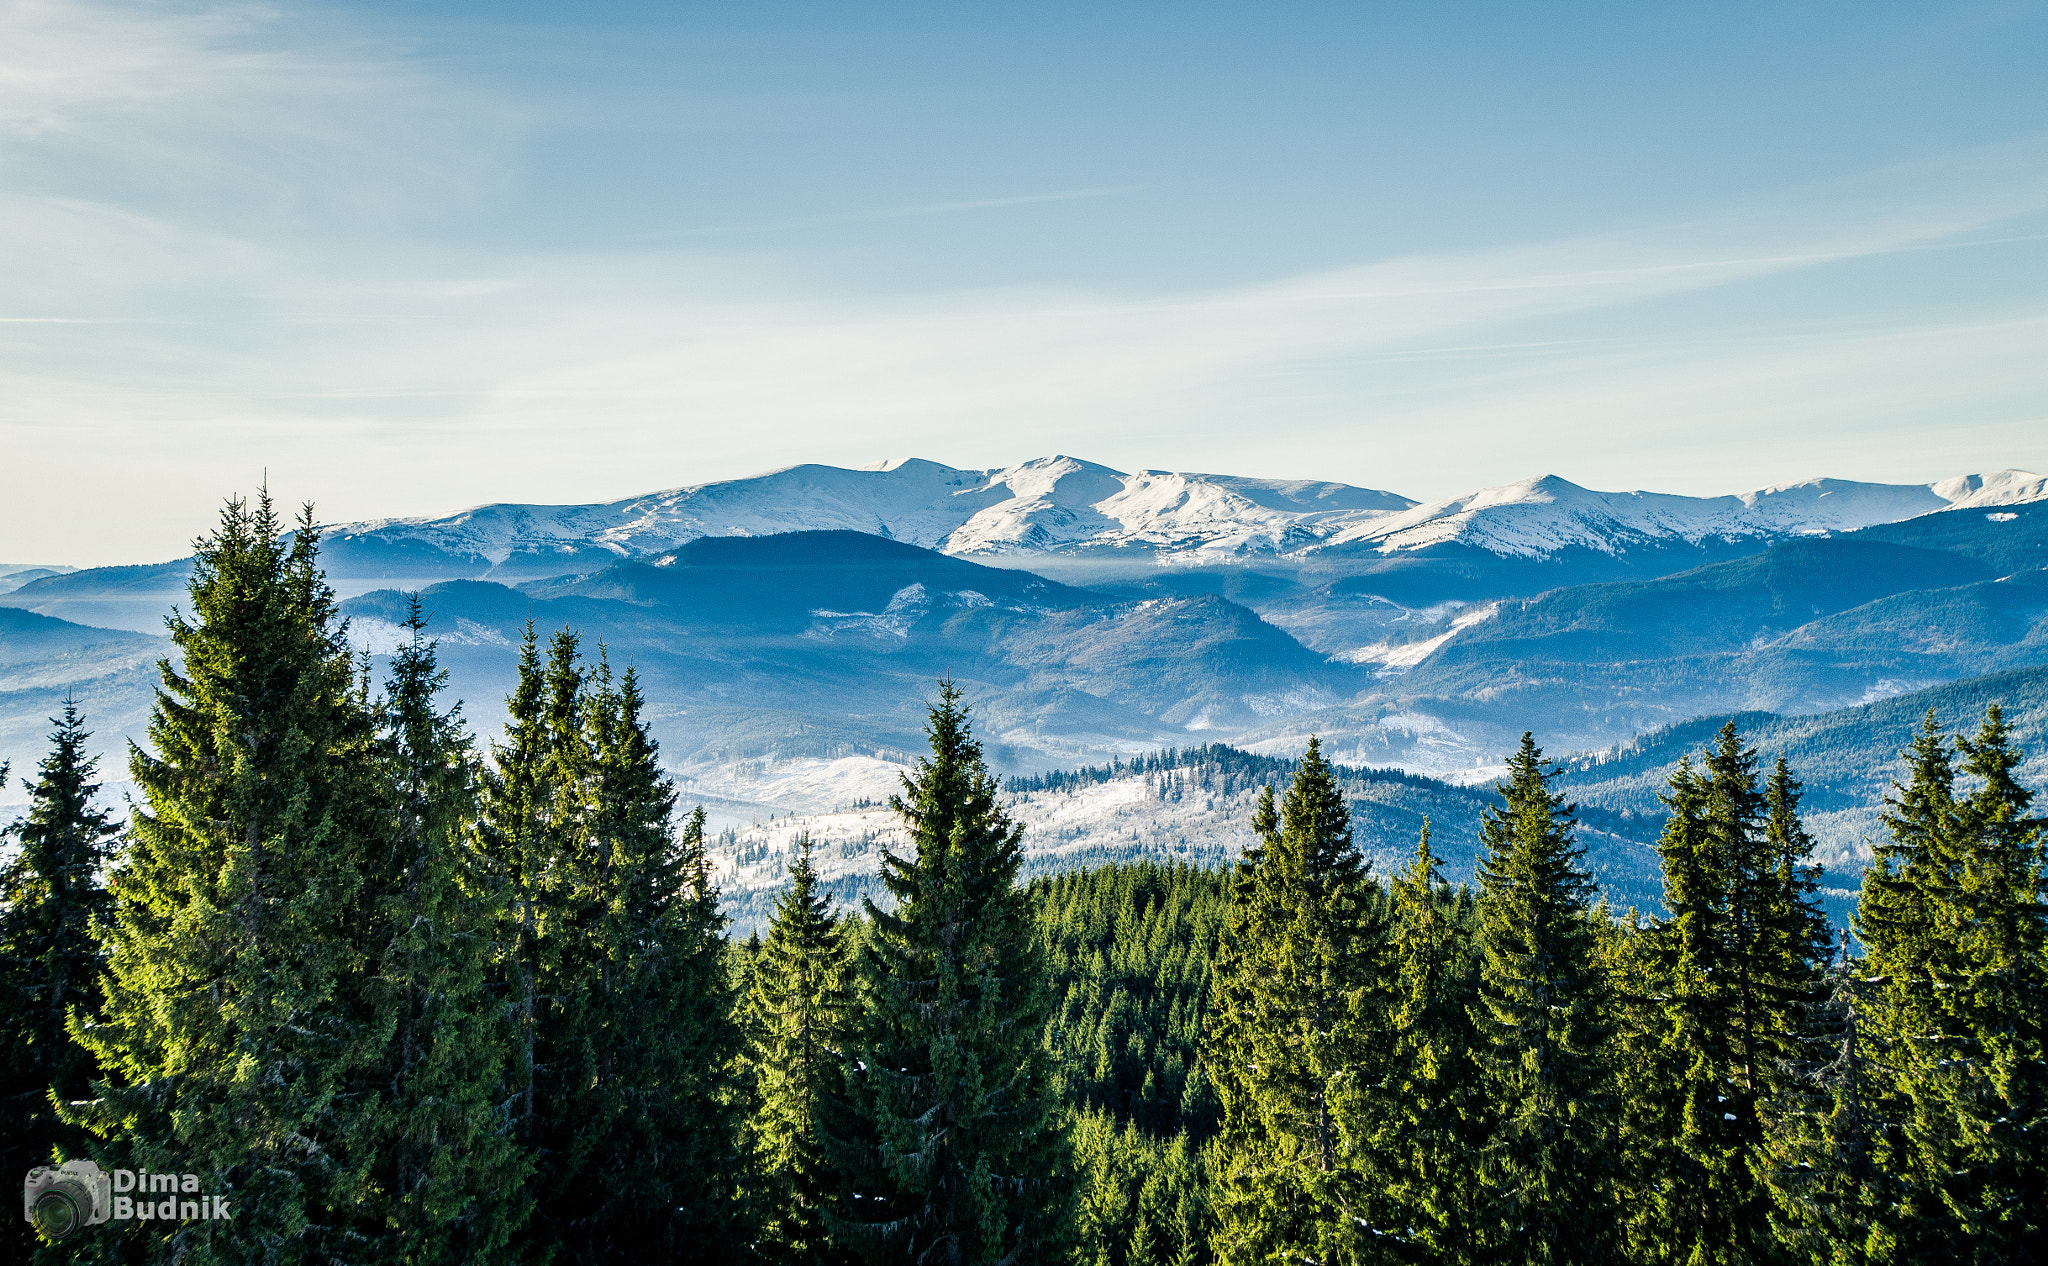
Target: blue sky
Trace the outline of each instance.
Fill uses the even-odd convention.
[[[1720,494],[1819,475],[1901,482],[2048,463],[2048,21],[2042,4],[1390,5],[128,5],[0,1],[0,561],[135,562],[180,554],[223,495],[259,481],[336,519],[442,512],[485,500],[588,501],[814,460],[856,465],[906,455],[986,467],[1062,451],[1115,465],[1337,478],[1427,499],[1547,471],[1593,486]]]

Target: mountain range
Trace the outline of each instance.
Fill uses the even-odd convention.
[[[1343,484],[1150,471],[1133,475],[1059,456],[987,472],[914,461],[862,472],[814,465],[590,507],[489,506],[451,516],[338,525],[324,530],[323,557],[363,649],[389,652],[408,590],[422,592],[456,690],[480,731],[494,733],[528,620],[543,634],[566,624],[641,674],[670,767],[728,825],[885,797],[901,762],[921,745],[921,702],[942,673],[968,687],[998,767],[1025,774],[1197,743],[1285,759],[1314,731],[1343,763],[1484,783],[1527,728],[1553,752],[1620,752],[1707,715],[1828,715],[2048,662],[2048,480],[2014,471],[1906,486],[1819,480],[1719,499],[1591,491],[1549,476],[1433,503]],[[44,721],[68,693],[82,701],[110,755],[142,733],[165,615],[181,597],[190,561],[79,570],[0,564],[0,627],[0,755],[25,772],[39,753]],[[1829,856],[1853,867],[1877,792],[1845,774],[1848,800],[1826,809]]]

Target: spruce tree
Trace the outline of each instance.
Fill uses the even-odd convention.
[[[84,1119],[103,1137],[119,1139],[127,1167],[198,1174],[204,1191],[225,1194],[233,1220],[143,1223],[135,1232],[186,1262],[305,1261],[355,1257],[361,1247],[356,1211],[370,1198],[372,1100],[347,1092],[388,1046],[395,1016],[372,1005],[364,987],[373,920],[365,906],[364,870],[387,809],[373,711],[358,683],[333,596],[317,565],[318,536],[308,511],[288,536],[266,493],[253,507],[231,500],[214,534],[198,542],[190,588],[193,615],[169,620],[183,666],[166,661],[149,731],[151,750],[131,749],[131,772],[144,797],[117,877],[106,998],[96,1022],[72,1030],[107,1072]]]
[[[1880,1166],[1875,1141],[1883,1126],[1874,1113],[1881,1070],[1870,1060],[1860,998],[1867,989],[1864,963],[1852,957],[1848,934],[1802,1029],[1802,1049],[1787,1064],[1788,1075],[1765,1106],[1766,1133],[1761,1168],[1773,1197],[1772,1233],[1783,1258],[1813,1266],[1871,1266],[1897,1261],[1896,1244],[1885,1227],[1895,1185]]]
[[[766,937],[753,959],[753,975],[746,1006],[750,1066],[755,1079],[756,1105],[749,1133],[764,1180],[761,1255],[776,1263],[826,1263],[840,1259],[830,1243],[824,1215],[837,1193],[837,1179],[827,1163],[821,1131],[826,1106],[843,1095],[843,1055],[853,1015],[848,938],[841,920],[831,912],[829,897],[818,891],[810,837],[803,836],[789,870],[792,885],[778,899]]]
[[[593,1263],[626,1260],[729,1262],[746,1238],[739,1223],[742,1176],[737,1066],[742,1043],[716,892],[710,883],[701,806],[678,835],[673,822],[676,789],[661,771],[636,675],[630,668],[616,684],[601,656],[583,711],[593,778],[582,823],[583,905],[596,916],[564,960],[588,963],[585,1006],[562,1014],[565,1025],[583,1025],[590,1079],[585,1093],[570,1097],[574,1164],[566,1186],[589,1206],[580,1214],[564,1202],[560,1217],[573,1231],[568,1260]]]
[[[1978,786],[1958,798],[1953,757],[1931,715],[1908,755],[1913,779],[1894,796],[1886,822],[1894,837],[1867,878],[1859,925],[1885,986],[1877,994],[1873,1022],[1886,1039],[1898,1129],[1886,1159],[1900,1190],[1894,1225],[1903,1250],[1924,1259],[1980,1263],[2020,1260],[2039,1252],[2048,1232],[2048,1189],[2041,1138],[2048,1125],[2047,1049],[2048,924],[2040,821],[2026,815],[2032,797],[2012,776],[2021,759],[1995,706],[1974,739],[1956,739],[1963,770]]]
[[[504,732],[483,775],[478,843],[482,894],[501,914],[494,985],[507,1019],[511,1056],[507,1101],[509,1130],[531,1170],[532,1216],[517,1242],[520,1259],[545,1263],[559,1254],[571,1233],[563,1221],[589,1211],[591,1195],[572,1189],[576,1163],[570,1134],[575,1118],[571,1098],[589,1084],[593,1071],[583,1049],[588,1026],[563,1012],[579,1010],[586,982],[576,978],[578,927],[588,923],[582,904],[574,836],[580,814],[580,677],[573,634],[557,634],[543,663],[535,630],[528,624]],[[558,731],[564,723],[578,731],[565,739]]]
[[[111,916],[111,899],[100,877],[119,831],[108,812],[96,805],[96,759],[85,754],[90,732],[74,703],[67,699],[61,719],[52,717],[51,749],[33,782],[23,781],[31,799],[28,814],[8,828],[20,847],[0,876],[0,960],[0,1003],[5,1009],[4,1083],[0,1087],[6,1117],[0,1123],[0,1173],[15,1174],[58,1157],[78,1157],[86,1135],[58,1118],[53,1102],[88,1099],[97,1064],[67,1033],[67,1017],[74,1008],[88,1018],[98,1006],[103,959],[99,940]],[[8,768],[0,763],[0,787],[5,785]]]
[[[704,850],[702,810],[676,835],[674,785],[662,774],[635,673],[614,681],[606,659],[585,665],[576,633],[563,628],[549,639],[546,661],[529,626],[504,737],[484,778],[480,848],[483,884],[503,912],[498,986],[509,1021],[513,1051],[510,1108],[512,1136],[533,1168],[533,1221],[519,1243],[522,1259],[602,1262],[623,1257],[719,1261],[737,1251],[740,1180],[735,1064],[740,1042],[720,916]]]
[[[485,1262],[505,1258],[527,1215],[527,1159],[514,1147],[498,1109],[512,1050],[491,979],[496,922],[469,846],[476,802],[474,757],[458,704],[444,711],[436,703],[448,675],[439,666],[416,593],[403,626],[411,636],[393,652],[385,692],[381,754],[393,793],[383,847],[375,854],[382,944],[372,987],[373,1003],[397,1017],[390,1046],[366,1074],[364,1092],[379,1097],[383,1110],[375,1124],[371,1246],[359,1259],[412,1263]]]
[[[904,780],[904,794],[891,798],[917,849],[914,859],[883,854],[883,880],[897,907],[891,912],[865,901],[868,929],[859,959],[865,1010],[848,1063],[848,1096],[830,1126],[832,1161],[848,1179],[847,1198],[827,1216],[835,1241],[877,1259],[951,1265],[1052,1260],[1070,1220],[1066,1151],[1040,1037],[1050,1008],[1027,896],[1015,883],[1021,861],[1020,830],[1002,809],[959,690],[946,680],[926,722],[931,751]]]
[[[1945,1011],[1965,1038],[1962,1058],[1933,1086],[1941,1105],[1928,1115],[1939,1129],[1925,1144],[1937,1159],[1933,1169],[1947,1175],[1944,1196],[1976,1261],[2013,1261],[2048,1248],[2048,847],[2042,818],[2028,815],[2033,795],[2014,778],[2025,757],[2013,746],[2000,709],[1993,704],[1974,738],[1957,737],[1960,771],[1978,784],[1960,803],[1957,823],[1963,842],[1958,861],[1955,916],[1963,987],[1945,997]]]
[[[1481,834],[1487,851],[1479,869],[1478,940],[1482,958],[1478,1005],[1472,1010],[1484,1083],[1499,1124],[1480,1167],[1495,1260],[1583,1265],[1611,1260],[1616,1219],[1611,1168],[1617,1117],[1608,1047],[1607,984],[1595,953],[1596,930],[1586,903],[1595,889],[1575,840],[1575,809],[1548,786],[1555,773],[1527,733],[1500,789],[1504,804],[1484,811]]]
[[[549,1148],[541,1136],[540,1082],[542,1073],[541,1039],[546,1020],[542,995],[550,945],[543,938],[556,924],[551,900],[560,888],[562,866],[553,835],[556,786],[547,769],[548,731],[542,705],[545,680],[535,630],[529,622],[522,642],[515,687],[506,702],[508,716],[501,741],[493,745],[491,765],[482,772],[479,831],[480,890],[502,919],[495,986],[505,1010],[513,1054],[508,1086],[512,1135],[537,1166]]]
[[[1479,1155],[1492,1125],[1480,1090],[1470,1009],[1476,1000],[1478,960],[1472,952],[1468,913],[1444,881],[1425,820],[1412,867],[1393,878],[1394,1056],[1377,1151],[1384,1158],[1385,1182],[1397,1212],[1395,1226],[1404,1242],[1442,1262],[1467,1263],[1477,1260],[1480,1248]]]
[[[1283,801],[1276,809],[1268,787],[1253,822],[1261,843],[1238,867],[1217,979],[1216,1038],[1206,1057],[1224,1106],[1217,1253],[1225,1263],[1288,1259],[1328,1263],[1352,1261],[1388,1211],[1376,1196],[1370,1148],[1386,1051],[1386,920],[1351,833],[1348,807],[1313,737]]]
[[[1960,985],[1964,975],[1956,926],[1959,833],[1953,758],[1947,738],[1931,708],[1905,755],[1907,780],[1894,783],[1884,816],[1887,837],[1874,844],[1874,860],[1864,873],[1853,926],[1866,951],[1866,970],[1872,983],[1864,998],[1863,1052],[1881,1069],[1868,1104],[1875,1122],[1872,1139],[1877,1167],[1888,1176],[1891,1200],[1871,1238],[1888,1254],[1906,1260],[1945,1260],[1955,1236],[1955,1218],[1943,1201],[1941,1176],[1929,1172],[1923,1121],[1914,1120],[1928,1083],[1950,1060],[1964,1055],[1959,1034],[1947,1015],[1941,994]]]
[[[1779,1090],[1784,1068],[1794,1058],[1828,942],[1823,917],[1810,895],[1817,884],[1806,856],[1811,845],[1797,816],[1798,787],[1781,758],[1766,790],[1757,784],[1756,756],[1729,722],[1704,754],[1698,769],[1683,761],[1670,779],[1669,819],[1657,845],[1665,874],[1666,920],[1649,933],[1663,1040],[1649,1058],[1659,1077],[1634,1076],[1641,1100],[1632,1113],[1642,1182],[1630,1206],[1636,1256],[1655,1261],[1734,1264],[1768,1260],[1773,1252],[1766,1225],[1770,1199],[1760,1171],[1764,1132],[1759,1106]]]

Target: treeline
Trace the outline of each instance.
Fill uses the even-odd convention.
[[[1556,772],[1527,738],[1481,827],[1486,854],[1473,887],[1444,884],[1425,829],[1411,866],[1382,882],[1364,873],[1335,776],[1312,744],[1284,797],[1259,803],[1256,847],[1225,875],[1129,866],[1040,882],[1042,937],[1066,1005],[1047,1035],[1075,1110],[1072,1144],[1081,1182],[1080,1261],[1118,1266],[1172,1262],[1977,1263],[2041,1261],[2047,1236],[2048,909],[2041,821],[2014,775],[2021,761],[1994,706],[1975,735],[1948,737],[1928,718],[1887,805],[1887,838],[1865,876],[1854,941],[1835,942],[1821,914],[1792,770],[1762,765],[1732,724],[1670,774],[1660,841],[1667,913],[1655,921],[1599,903],[1575,842],[1576,814],[1552,785]],[[1198,1060],[1171,1112],[1171,1075]]]
[[[1101,766],[1086,765],[1074,770],[1056,770],[1030,775],[1012,775],[1004,781],[1004,789],[1011,794],[1073,790],[1135,775],[1179,775],[1179,783],[1223,794],[1279,784],[1292,776],[1299,762],[1291,758],[1265,755],[1218,743],[1185,748],[1163,749],[1126,758],[1118,757]],[[1394,769],[1332,766],[1340,780],[1436,787],[1436,781]]]
[[[126,1221],[36,1249],[46,1261],[351,1263],[677,1261],[1019,1263],[1983,1263],[2039,1260],[2048,1219],[2048,858],[1998,710],[1966,738],[1924,726],[1891,799],[1850,942],[1836,943],[1820,913],[1793,771],[1764,765],[1731,724],[1668,778],[1660,918],[1600,904],[1551,765],[1527,736],[1481,825],[1484,858],[1472,886],[1445,884],[1425,826],[1407,868],[1373,877],[1355,847],[1342,779],[1318,748],[1264,776],[1251,849],[1227,870],[1121,865],[1021,882],[1021,830],[1006,814],[957,690],[944,682],[928,719],[929,748],[894,801],[914,848],[881,861],[888,907],[836,910],[805,841],[764,936],[735,945],[717,908],[701,811],[679,820],[636,683],[566,631],[525,641],[502,740],[479,752],[452,706],[418,607],[381,683],[348,649],[309,515],[289,534],[266,501],[232,505],[201,549],[144,750],[129,753],[140,798],[125,834],[97,804],[84,719],[67,709],[35,778],[4,883],[5,1147],[16,1172],[61,1156],[195,1178],[233,1219]],[[1228,749],[1195,749],[1156,770],[1256,771]]]

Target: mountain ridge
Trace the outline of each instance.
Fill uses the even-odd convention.
[[[333,526],[328,539],[339,549],[423,547],[506,571],[575,570],[575,560],[660,553],[702,536],[761,535],[798,530],[849,529],[968,557],[1131,555],[1182,566],[1366,552],[1386,556],[1458,544],[1503,557],[1538,557],[1576,546],[1608,553],[1654,542],[1730,541],[1855,529],[1955,508],[2012,504],[2048,498],[2048,478],[2017,470],[1961,476],[1914,485],[1885,485],[1821,478],[1718,497],[1589,490],[1555,475],[1535,477],[1425,504],[1395,493],[1329,481],[1274,479],[1156,470],[1127,473],[1062,454],[1000,468],[973,471],[916,458],[869,471],[804,463],[746,478],[679,487],[603,503],[557,506],[492,503],[437,517],[388,518]]]

